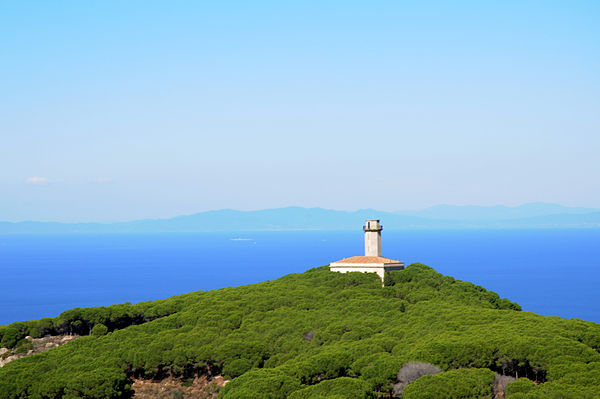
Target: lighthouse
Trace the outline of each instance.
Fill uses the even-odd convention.
[[[342,273],[353,272],[376,273],[381,279],[383,285],[384,276],[386,271],[397,270],[402,270],[404,267],[404,262],[387,258],[381,256],[381,234],[383,227],[378,220],[373,219],[366,221],[363,227],[364,235],[364,240],[365,256],[354,256],[330,263],[330,270],[334,272],[338,272]]]

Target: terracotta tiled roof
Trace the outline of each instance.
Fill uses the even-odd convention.
[[[335,263],[380,263],[378,264],[385,263],[401,263],[400,261],[378,256],[355,256],[347,258],[334,262]]]

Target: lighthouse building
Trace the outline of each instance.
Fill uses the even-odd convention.
[[[363,228],[365,236],[365,256],[355,256],[330,263],[330,271],[343,273],[352,272],[377,273],[383,282],[385,271],[400,270],[404,268],[404,262],[399,261],[387,258],[381,256],[381,232],[383,228],[379,220],[367,220]]]

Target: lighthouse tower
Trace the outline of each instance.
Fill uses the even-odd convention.
[[[374,256],[381,257],[381,232],[383,228],[380,224],[380,220],[367,220],[364,225],[363,229],[365,233],[365,256]]]
[[[387,258],[381,256],[381,233],[383,228],[378,220],[367,220],[363,226],[365,245],[365,256],[354,256],[330,263],[330,270],[336,272],[344,273],[353,272],[376,273],[381,279],[383,284],[385,272],[393,270],[400,270],[404,268],[404,262],[399,261]]]

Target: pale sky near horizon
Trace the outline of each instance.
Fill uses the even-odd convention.
[[[369,207],[384,210],[417,209],[437,204],[510,205],[539,201],[600,208],[600,1],[305,1],[301,2],[259,1],[202,2],[138,1],[4,1],[0,7],[0,220],[109,221],[171,216],[221,208],[256,209],[295,205],[350,210]]]

